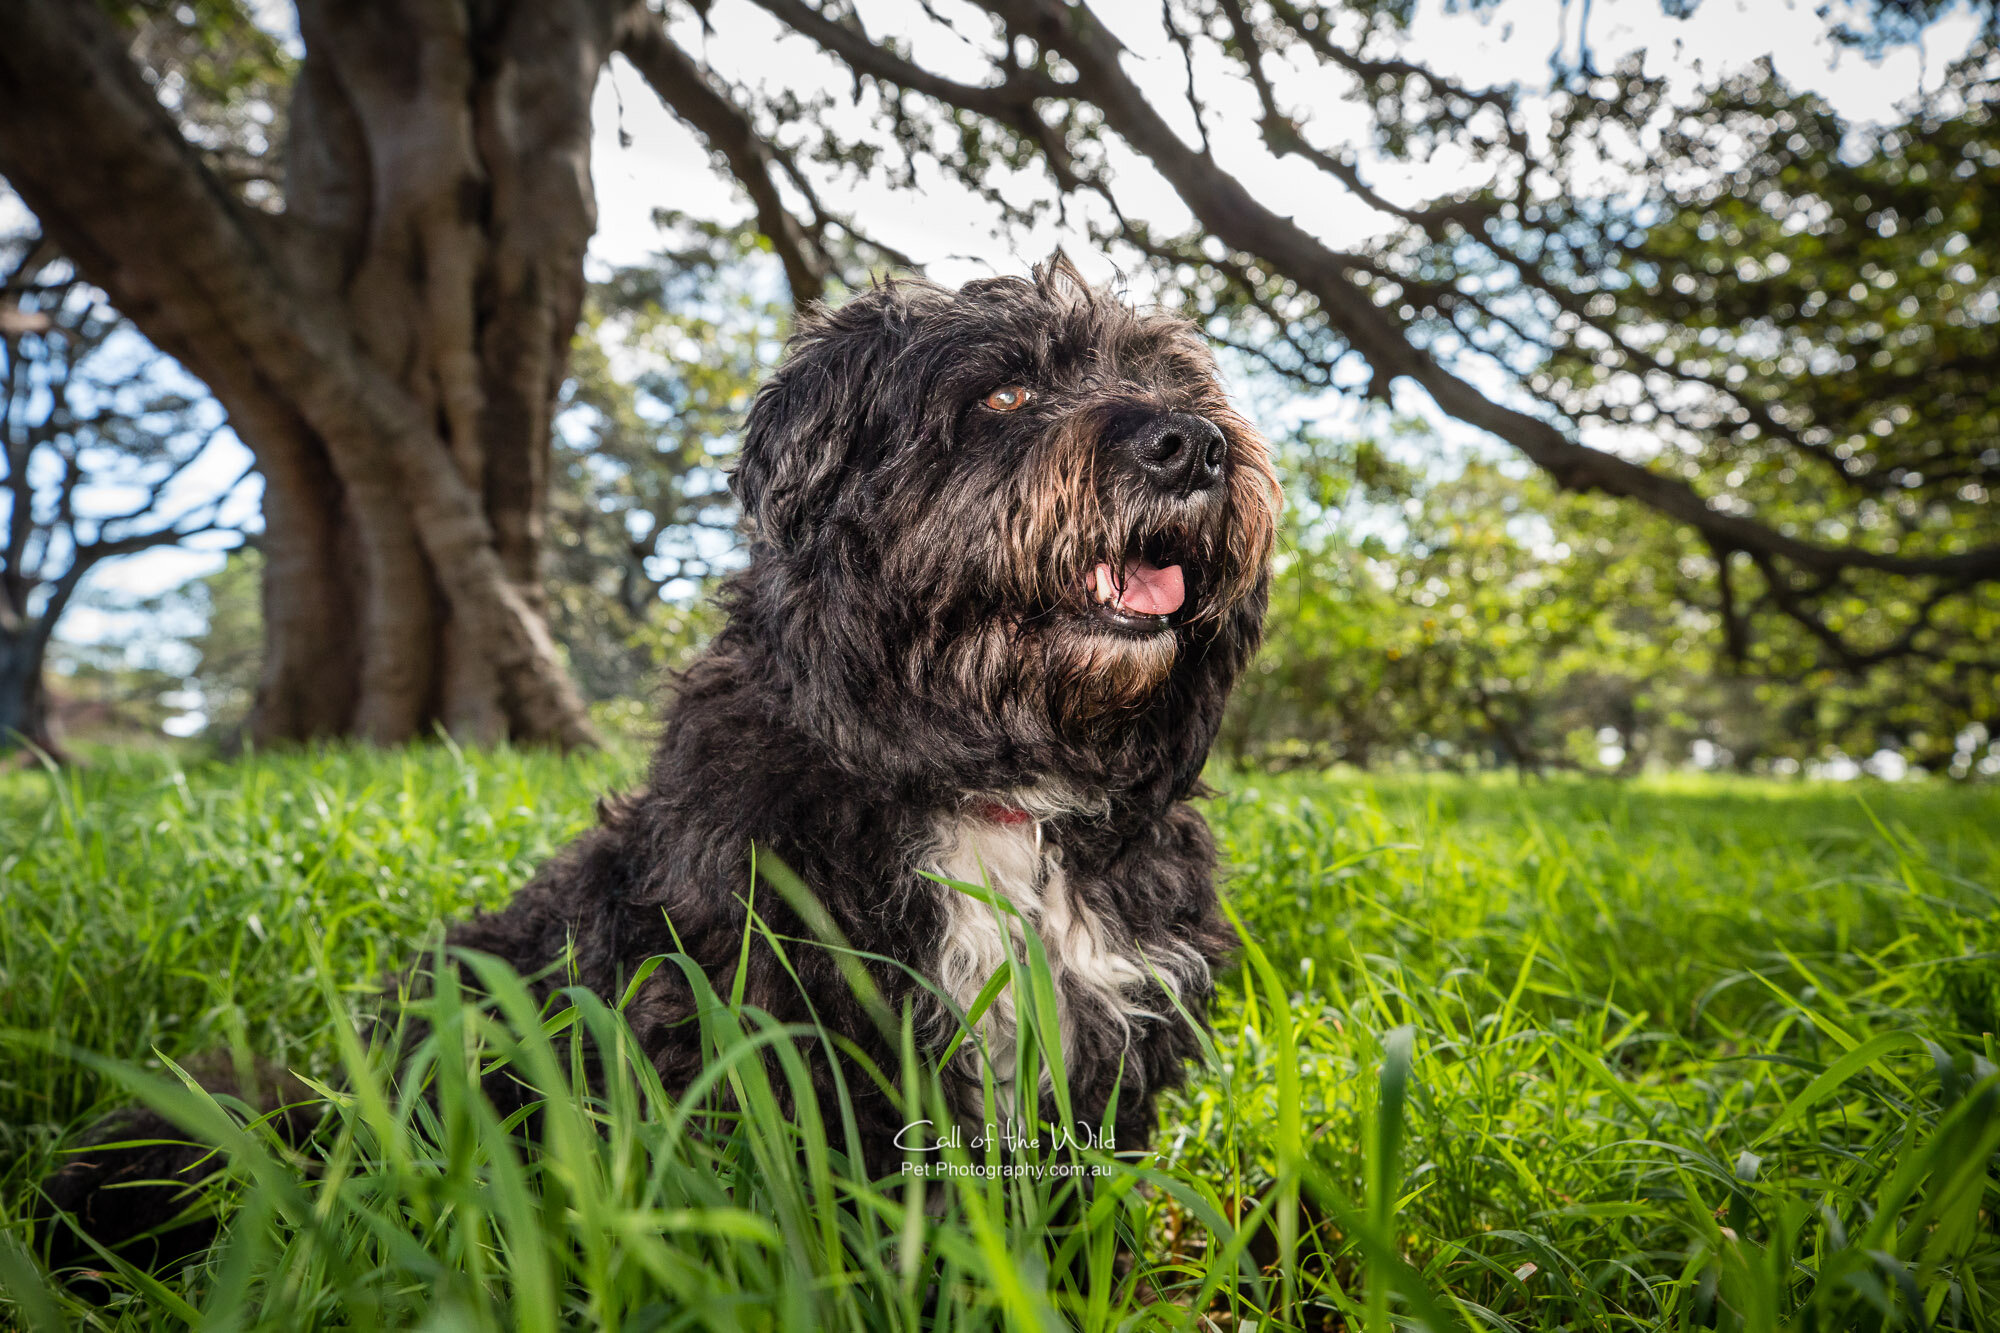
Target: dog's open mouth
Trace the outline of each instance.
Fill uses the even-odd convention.
[[[1095,619],[1103,624],[1125,632],[1152,633],[1171,630],[1176,618],[1186,610],[1189,600],[1188,582],[1182,565],[1164,550],[1148,549],[1119,563],[1099,562],[1085,579]]]

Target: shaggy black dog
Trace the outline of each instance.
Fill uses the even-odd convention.
[[[902,962],[965,1009],[1005,956],[996,910],[927,876],[991,884],[1040,932],[1055,978],[1074,1114],[1094,1127],[1117,1089],[1114,1133],[1122,1150],[1149,1138],[1156,1094],[1178,1082],[1197,1039],[1176,1009],[1205,1014],[1211,967],[1226,945],[1212,884],[1213,842],[1190,804],[1231,685],[1259,639],[1278,493],[1263,440],[1228,404],[1203,341],[1185,320],[1131,310],[1056,261],[1030,278],[975,281],[956,291],[919,281],[892,281],[803,319],[783,364],[756,395],[733,482],[750,538],[750,561],[723,589],[727,626],[680,681],[644,791],[605,805],[601,822],[546,867],[506,908],[456,927],[449,940],[539,975],[570,954],[552,985],[577,980],[616,1003],[644,959],[685,949],[726,992],[743,952],[752,845],[794,870],[853,949]],[[789,948],[797,979],[762,945],[749,951],[744,998],[781,1019],[825,1023],[891,1071],[897,1060],[825,949]],[[686,1085],[702,1059],[688,986],[675,968],[656,969],[625,1012],[670,1089]],[[864,1078],[845,1080],[874,1169],[894,1169],[904,1116]],[[892,1010],[913,1004],[934,1049],[958,1030],[952,1010],[900,968],[880,966],[873,979]],[[980,1118],[980,1043],[967,1043],[947,1074],[960,1113]],[[1012,1014],[1003,1000],[983,1031],[997,1078],[1011,1077]],[[82,1210],[100,1167],[80,1166],[51,1184],[58,1202]],[[757,910],[781,936],[813,933],[767,889]]]

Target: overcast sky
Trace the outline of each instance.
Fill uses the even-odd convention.
[[[1817,90],[1851,121],[1883,120],[1965,48],[1977,25],[1969,13],[1955,14],[1933,28],[1922,47],[1901,48],[1873,63],[1830,42],[1816,0],[1703,0],[1690,20],[1667,18],[1659,0],[1597,0],[1590,8],[1590,50],[1600,69],[1633,51],[1644,51],[1649,72],[1671,76],[1684,89],[1768,55],[1792,84]],[[593,272],[645,259],[660,243],[650,215],[661,206],[707,217],[742,217],[744,209],[691,133],[664,110],[632,69],[615,59],[596,92],[593,161],[600,223],[591,250]],[[940,180],[919,197],[874,184],[832,186],[825,197],[878,238],[903,249],[943,282],[1021,270],[1062,244],[1095,280],[1117,276],[1079,233],[1051,224],[1017,241],[997,236],[986,205]],[[1426,0],[1413,30],[1414,47],[1430,65],[1473,86],[1508,81],[1545,88],[1553,53],[1575,55],[1582,2],[1514,0],[1485,18],[1445,13],[1445,0]],[[1349,245],[1374,231],[1379,221],[1321,175],[1271,158],[1256,137],[1254,96],[1247,87],[1211,77],[1202,88],[1217,156],[1265,200],[1279,199],[1301,225],[1330,241]],[[859,115],[843,101],[852,82],[837,65],[745,0],[721,0],[710,10],[708,35],[691,22],[677,34],[730,78],[774,88],[833,90],[843,96],[838,116]],[[1095,7],[1130,49],[1126,67],[1191,138],[1180,53],[1168,43],[1147,0],[1098,0]],[[218,567],[215,551],[168,550],[105,565],[93,576],[98,589],[119,597],[154,593]],[[915,0],[862,0],[860,8],[871,33],[915,37],[918,57],[966,77],[980,77],[977,59],[924,22]],[[1186,224],[1187,212],[1166,186],[1128,155],[1120,164],[1117,185],[1125,211],[1164,227]],[[1278,77],[1281,93],[1320,138],[1337,138],[1355,112],[1319,93],[1308,71]],[[114,642],[142,631],[133,619],[84,606],[64,622],[64,637],[83,642]],[[1387,194],[1414,199],[1453,187],[1456,164],[1447,161],[1376,180]],[[232,441],[192,483],[184,501],[237,475],[247,455]],[[1339,409],[1326,401],[1293,408],[1311,415]]]

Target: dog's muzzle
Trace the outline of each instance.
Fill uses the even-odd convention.
[[[1229,445],[1224,432],[1214,423],[1190,412],[1151,412],[1120,422],[1110,444],[1114,456],[1149,510],[1190,517],[1211,509],[1223,499]],[[1189,574],[1181,562],[1188,553],[1185,538],[1170,539],[1171,531],[1186,529],[1178,521],[1136,534],[1122,559],[1098,563],[1085,576],[1086,589],[1101,627],[1146,635],[1168,631],[1190,600]]]

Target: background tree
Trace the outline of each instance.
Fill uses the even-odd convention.
[[[1267,764],[1322,766],[1336,762],[1635,771],[1649,759],[1685,761],[1692,741],[1707,737],[1716,699],[1691,697],[1712,677],[1711,626],[1683,610],[1686,556],[1699,548],[1668,522],[1633,517],[1605,498],[1564,495],[1532,471],[1520,478],[1478,454],[1440,469],[1444,447],[1419,423],[1400,423],[1382,439],[1328,440],[1304,434],[1284,450],[1293,483],[1266,648],[1239,693],[1221,741],[1226,754]]]
[[[750,396],[780,342],[789,304],[769,296],[771,274],[740,236],[709,237],[591,284],[555,422],[547,540],[550,625],[597,724],[642,735],[652,724],[650,703],[663,679],[705,641],[716,620],[706,596],[712,580],[739,556],[735,510],[724,476]],[[161,619],[200,627],[183,641],[193,661],[186,680],[166,681],[167,690],[193,689],[210,739],[228,747],[242,734],[254,701],[262,632],[257,600],[263,555],[248,544],[215,573],[192,581],[161,601]]]
[[[740,556],[735,530],[738,515],[725,481],[740,425],[764,368],[779,355],[790,303],[769,296],[769,272],[754,260],[754,236],[688,237],[690,244],[592,285],[557,423],[551,526],[551,621],[582,691],[591,702],[650,699],[662,677],[704,640],[712,618],[705,596],[708,585]]]
[[[1857,671],[1830,665],[1806,630],[1782,619],[1738,657],[1711,592],[1716,567],[1699,535],[1601,496],[1565,493],[1517,461],[1444,445],[1424,423],[1399,421],[1375,431],[1299,432],[1280,446],[1289,500],[1264,651],[1236,694],[1220,742],[1229,757],[1266,766],[1405,765],[1633,773],[1648,765],[1791,771],[1841,754],[1862,761],[1888,750],[1908,765],[1959,778],[1996,770],[1990,672],[1941,670],[1919,655],[1888,656]],[[1995,630],[1972,625],[1970,637],[1992,643]]]
[[[233,530],[236,485],[205,489],[192,504],[179,491],[191,469],[215,459],[211,446],[222,424],[220,411],[156,352],[41,237],[28,233],[0,243],[0,752],[25,740],[52,754],[62,751],[51,722],[47,664],[54,636],[88,575],[104,561],[182,542],[199,534]]]
[[[181,585],[162,599],[164,615],[199,626],[184,642],[193,657],[185,676],[172,684],[176,693],[191,691],[206,737],[225,753],[239,749],[254,708],[262,661],[263,629],[261,610],[263,554],[252,541],[233,551],[220,569]]]

